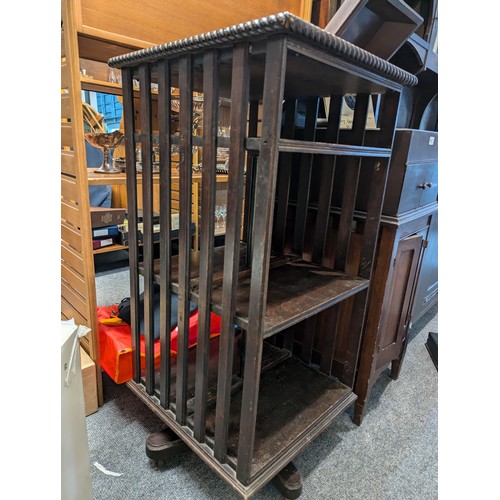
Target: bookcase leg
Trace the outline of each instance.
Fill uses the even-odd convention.
[[[302,480],[299,472],[292,462],[290,462],[273,478],[272,482],[279,492],[287,499],[296,499],[302,494]]]
[[[155,466],[163,467],[167,464],[169,460],[188,451],[188,446],[168,427],[161,431],[150,434],[147,438],[146,443],[146,455],[154,462]]]

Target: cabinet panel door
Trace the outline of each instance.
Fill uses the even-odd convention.
[[[381,367],[399,356],[405,339],[408,323],[410,300],[415,280],[417,267],[422,245],[422,236],[412,236],[402,240],[398,245],[391,282],[388,302],[385,308],[385,319],[382,325],[378,346],[377,367]]]
[[[412,307],[412,321],[415,322],[431,307],[436,303],[438,295],[438,212],[436,211],[432,216],[427,237],[427,247],[424,251],[419,272],[418,282]]]
[[[437,162],[433,163],[430,163],[423,166],[422,175],[423,173],[421,184],[421,195],[419,201],[419,206],[424,206],[437,201],[438,191],[438,166]]]

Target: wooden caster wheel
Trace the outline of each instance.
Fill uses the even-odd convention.
[[[286,499],[293,500],[299,497],[302,492],[302,480],[299,472],[292,462],[290,462],[273,478],[272,482],[278,490]]]
[[[189,449],[185,443],[171,430],[168,427],[163,430],[149,435],[146,441],[146,454],[152,461],[155,466],[160,467],[164,467],[170,459],[181,454],[186,452]]]

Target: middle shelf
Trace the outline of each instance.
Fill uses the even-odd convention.
[[[369,287],[369,280],[340,272],[305,261],[294,255],[272,255],[270,265],[267,305],[264,324],[263,338],[266,338],[330,307]],[[248,330],[248,323],[251,273],[247,265],[247,246],[243,243],[240,248],[238,283],[234,321],[238,327]],[[222,299],[224,260],[225,246],[214,248],[211,308],[216,314],[222,315]],[[190,279],[190,300],[198,304],[198,287],[200,252],[191,252]],[[178,294],[178,257],[173,255],[171,272],[172,290]],[[160,285],[160,264],[157,259],[154,263],[154,281]],[[139,271],[143,275],[143,269],[140,264]]]

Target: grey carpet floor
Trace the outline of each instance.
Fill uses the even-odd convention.
[[[294,460],[302,476],[304,489],[300,499],[371,500],[432,500],[438,498],[438,373],[427,351],[425,344],[429,331],[438,331],[438,311],[436,305],[412,329],[405,359],[398,381],[392,381],[385,372],[374,385],[363,423],[359,428],[351,421],[352,409],[347,410]],[[175,458],[164,468],[155,468],[145,454],[145,443],[148,435],[163,428],[163,423],[135,397],[125,385],[117,385],[104,373],[104,405],[95,413],[87,417],[87,423],[94,495],[95,500],[160,500],[237,499],[241,498],[199,458],[191,452]],[[96,275],[98,305],[118,302],[128,294],[128,270]],[[276,500],[282,498],[272,484],[268,484],[253,497],[257,500]],[[94,461],[109,470],[123,475],[113,476],[104,473],[95,466]]]

